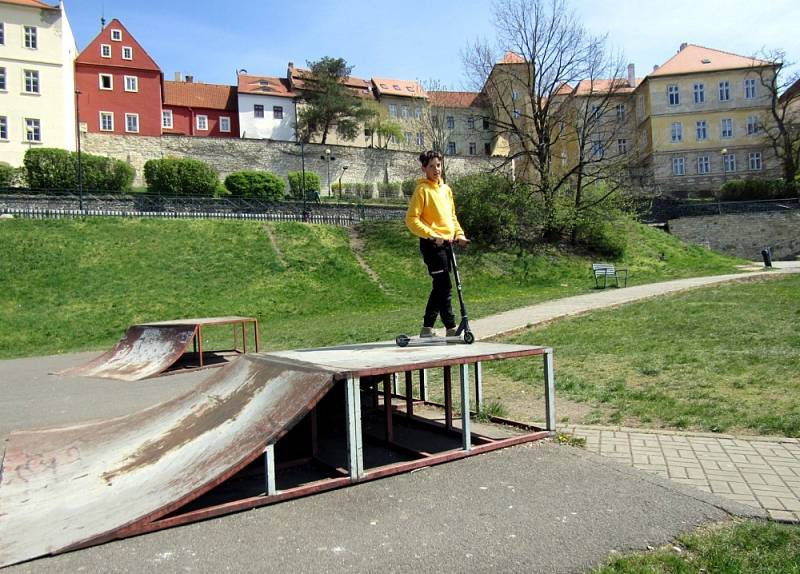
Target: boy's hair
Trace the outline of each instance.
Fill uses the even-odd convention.
[[[433,150],[429,150],[420,154],[419,159],[423,167],[427,167],[428,163],[433,159],[436,158],[442,161],[443,157],[441,153],[437,151]]]

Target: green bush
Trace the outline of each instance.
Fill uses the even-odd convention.
[[[385,197],[394,197],[399,195],[401,191],[401,182],[382,182],[378,184],[378,191],[380,196]]]
[[[166,195],[182,195],[211,196],[218,195],[220,190],[219,178],[215,170],[203,161],[187,158],[166,158],[164,159],[149,160],[145,163],[144,170],[145,179],[150,192]]]
[[[25,172],[24,167],[14,167],[5,162],[0,162],[0,187],[25,187]]]
[[[478,243],[489,246],[509,245],[515,242],[520,232],[519,210],[517,208],[519,201],[514,185],[508,178],[499,175],[479,174],[472,174],[457,178],[450,183],[454,191],[457,216],[467,236]]]
[[[793,182],[788,183],[781,179],[776,180],[734,180],[728,181],[722,186],[720,194],[720,199],[724,201],[741,201],[756,200],[783,199],[797,197],[800,190],[800,184]]]
[[[234,196],[247,197],[253,197],[273,201],[277,201],[283,199],[285,188],[285,183],[283,179],[276,175],[265,171],[245,170],[233,173],[226,177],[224,184],[226,189]]]
[[[416,179],[404,179],[401,184],[401,188],[403,195],[410,198],[416,188],[418,180]]]
[[[291,196],[296,199],[302,199],[302,185],[303,176],[302,172],[288,172],[287,177],[289,182],[290,192]],[[321,188],[320,177],[316,172],[305,171],[305,183],[306,197],[309,198],[313,197],[314,192],[319,193]]]
[[[55,148],[32,148],[25,153],[24,164],[29,187],[36,189],[75,189],[78,185],[78,153]],[[135,173],[132,167],[120,160],[81,152],[80,160],[83,177],[83,188],[92,190],[115,191],[126,191],[130,189]]]

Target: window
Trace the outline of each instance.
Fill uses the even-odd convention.
[[[404,119],[408,118],[409,114],[408,107],[406,106],[401,106],[400,111],[400,117]]]
[[[273,119],[283,119],[283,107],[281,106],[273,106]]]
[[[8,140],[8,135],[7,116],[0,116],[0,140]]]
[[[593,119],[597,119],[601,116],[600,106],[596,105],[592,105],[591,108],[591,118]]]
[[[735,154],[723,154],[723,167],[725,172],[736,172],[736,158]]]
[[[751,78],[752,79],[746,79],[744,83],[745,93],[745,99],[754,99],[756,96],[756,80]]]
[[[101,44],[101,57],[104,58],[111,58],[112,54],[111,45],[107,44]]]
[[[455,125],[454,117],[452,116],[447,116],[446,120],[446,124],[448,129],[454,129]]]
[[[114,114],[111,112],[103,112],[99,112],[100,127],[100,131],[114,131]]]
[[[36,94],[40,93],[39,78],[39,72],[34,70],[24,70],[24,92],[27,93]]]
[[[680,98],[679,89],[678,85],[674,85],[669,85],[667,90],[668,94],[668,101],[669,105],[680,105]]]
[[[0,45],[4,45],[5,44],[4,27],[4,23],[0,21]]]
[[[469,117],[467,121],[468,128],[472,130],[476,129],[475,128],[475,118],[473,117]]]
[[[484,145],[484,154],[488,156],[489,155],[491,154],[491,147],[489,142],[485,142]]]
[[[618,104],[616,107],[616,117],[618,121],[624,121],[626,112],[625,105],[623,104]]]
[[[697,159],[697,174],[708,174],[710,171],[710,161],[709,156],[705,155],[706,156],[699,156]]]
[[[259,118],[263,118],[264,116],[264,106],[260,104],[254,104],[254,117]]]
[[[511,97],[512,101],[516,101],[519,99],[519,95],[517,90],[512,90],[512,92]]]
[[[700,83],[695,83],[693,87],[694,103],[700,104],[705,102],[704,89],[704,84]]]
[[[389,104],[388,108],[389,110],[389,116],[392,118],[397,118],[397,105],[395,104]]]
[[[421,131],[416,134],[416,142],[418,146],[424,146],[424,135]]]
[[[749,152],[749,169],[755,171],[760,171],[762,168],[762,157],[761,152]]]
[[[174,124],[173,123],[173,110],[162,110],[162,128],[168,129],[172,129]]]
[[[407,146],[408,145],[411,143],[412,137],[412,133],[410,132],[405,132],[404,135],[404,142]]]
[[[592,141],[592,157],[596,159],[603,158],[604,156],[604,147],[602,141]]]
[[[731,118],[725,118],[721,120],[721,127],[720,134],[721,138],[729,138],[733,137],[733,126]]]
[[[111,32],[111,40],[114,41],[122,41],[122,31],[118,29],[112,29]]]
[[[487,130],[490,128],[489,119],[486,117],[484,117],[482,122],[484,131],[485,130]]]
[[[696,137],[698,141],[707,140],[707,124],[706,120],[696,121]]]
[[[618,154],[623,154],[627,153],[627,140],[625,139],[618,139],[617,143],[618,145]]]
[[[725,80],[719,82],[719,101],[730,101],[730,85],[729,81]]]
[[[447,147],[447,154],[450,155],[455,155],[456,153],[456,146],[455,142],[448,142]]]
[[[476,142],[470,142],[469,145],[469,155],[476,155],[477,151],[477,147]]]
[[[757,116],[748,116],[746,123],[746,131],[747,135],[754,135],[758,133],[760,129],[759,121]]]
[[[208,119],[207,115],[196,115],[196,129],[202,131],[208,130]]]
[[[6,69],[5,67],[0,67],[0,91],[3,91],[7,90]]]
[[[134,76],[124,76],[125,86],[125,91],[130,92],[138,92],[138,77]]]
[[[39,119],[25,118],[26,141],[31,142],[42,142],[41,126],[41,122]]]
[[[126,132],[135,133],[139,133],[139,114],[133,113],[125,113],[126,125]]]
[[[637,112],[637,119],[641,121],[644,117],[644,99],[643,95],[637,95],[637,104],[636,108]]]
[[[122,49],[122,59],[127,60],[132,60],[133,58],[133,51],[132,47],[124,46]]]
[[[439,116],[437,115],[433,115],[431,119],[432,119],[432,123],[434,127],[438,128],[440,123]]]
[[[24,47],[31,49],[37,49],[38,45],[37,34],[37,28],[32,26],[24,26]]]
[[[671,139],[672,143],[677,143],[682,141],[682,124],[679,122],[675,122],[671,124]]]
[[[673,157],[672,160],[672,171],[673,175],[677,176],[681,176],[685,175],[685,159],[682,157]]]
[[[415,110],[415,117],[418,121],[419,120],[422,118],[422,108],[420,107],[416,107]]]
[[[99,74],[99,88],[102,90],[113,90],[113,76],[110,74]]]
[[[521,113],[518,109],[514,109],[513,112],[513,116],[515,119],[519,119],[521,117]]]
[[[219,122],[219,126],[220,132],[231,132],[231,121],[229,117],[227,117],[221,116]]]

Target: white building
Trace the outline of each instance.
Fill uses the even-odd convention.
[[[25,152],[29,147],[37,145],[74,150],[76,146],[74,60],[77,54],[77,48],[62,2],[55,7],[38,0],[0,0],[0,161],[21,166]]]
[[[244,74],[238,74],[238,100],[240,137],[250,139],[268,139],[282,141],[295,141],[295,133],[296,113],[295,102],[296,94],[291,91],[287,80],[275,77],[255,76]]]

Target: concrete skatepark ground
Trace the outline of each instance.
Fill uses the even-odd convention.
[[[764,516],[763,510],[718,497],[568,446],[536,443],[509,449],[319,495],[11,567],[8,572],[71,571],[143,571],[158,567],[171,571],[262,571],[266,570],[361,571],[403,571],[454,568],[460,571],[580,571],[604,561],[613,552],[641,550],[667,542],[680,533],[705,523],[723,520],[732,513],[748,516]],[[198,372],[136,382],[52,377],[48,373],[86,360],[96,353],[0,362],[0,435],[5,439],[11,430],[59,425],[129,413],[165,401],[194,387],[209,374]]]

